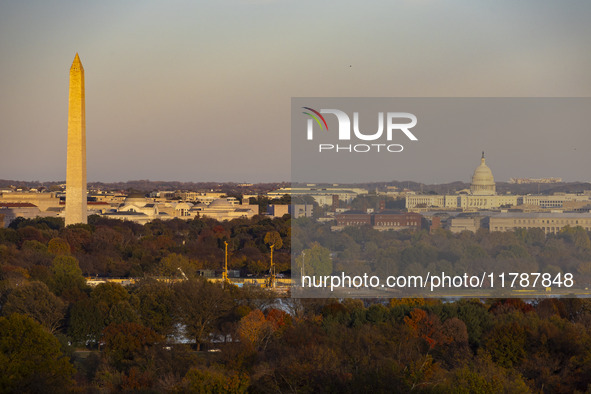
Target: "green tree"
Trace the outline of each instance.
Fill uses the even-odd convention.
[[[2,311],[5,316],[14,313],[26,314],[40,323],[52,333],[58,329],[64,316],[66,307],[65,303],[58,297],[54,295],[44,283],[36,281],[26,283],[14,289],[8,296]]]
[[[79,298],[81,293],[87,290],[86,280],[82,274],[82,272],[75,257],[67,255],[59,255],[54,258],[51,269],[53,275],[49,284],[50,289],[58,296],[63,296],[70,299],[73,298]]]
[[[485,347],[495,362],[502,367],[509,368],[517,366],[519,363],[527,354],[525,347],[527,339],[527,335],[524,327],[516,322],[511,322],[507,323],[498,323],[489,334]]]
[[[68,255],[71,253],[70,246],[66,241],[60,238],[54,238],[49,241],[48,246],[48,252],[54,255]]]
[[[119,284],[111,283],[104,283],[98,285],[93,289],[89,298],[82,299],[73,305],[70,313],[69,332],[75,342],[85,345],[90,345],[99,343],[103,331],[105,327],[112,323],[138,322],[139,318],[137,313],[130,303],[131,297],[125,288]]]
[[[91,296],[95,300],[102,302],[106,304],[110,307],[120,302],[129,300],[130,296],[126,288],[119,284],[111,282],[98,284],[92,291]]]
[[[274,246],[275,250],[279,249],[283,246],[283,242],[281,237],[279,233],[276,231],[270,231],[265,234],[264,240],[265,244],[269,245],[270,246]]]
[[[310,248],[303,251],[302,255],[301,255],[296,258],[296,265],[301,272],[303,267],[303,272],[305,276],[320,276],[331,275],[333,270],[332,259],[331,260],[330,250],[322,246],[315,241]]]
[[[250,260],[247,264],[247,268],[249,272],[257,276],[260,276],[261,274],[269,269],[268,264],[260,260]]]
[[[92,345],[98,343],[102,334],[102,331],[105,327],[106,313],[104,305],[101,305],[91,298],[86,298],[75,303],[71,308],[68,331],[74,342],[84,345]]]
[[[187,392],[209,394],[231,394],[246,393],[249,385],[249,379],[247,375],[231,370],[225,370],[220,367],[214,367],[203,369],[194,367],[189,370],[185,376],[183,385]]]
[[[479,353],[474,361],[473,365],[467,366],[454,370],[449,380],[445,382],[441,388],[441,392],[458,393],[489,393],[496,392],[511,393],[529,393],[532,391],[527,386],[520,374],[515,370],[501,368],[491,360],[490,355],[483,353]]]
[[[577,247],[583,249],[591,249],[591,242],[589,238],[588,234],[586,230],[579,226],[574,227],[566,226],[559,231],[559,237],[563,238],[573,244]]]
[[[164,257],[161,261],[160,267],[160,271],[161,275],[165,276],[182,277],[179,267],[188,277],[195,277],[197,274],[198,265],[195,262],[190,260],[186,257],[180,254],[175,253],[171,253]]]
[[[61,350],[59,341],[39,324],[29,317],[16,313],[6,317],[0,317],[0,392],[6,393],[29,392],[64,392],[73,384],[72,377],[75,371],[68,358],[64,356]]]
[[[142,323],[148,327],[150,327],[160,334],[166,336],[172,332],[174,323],[173,317],[174,299],[174,293],[170,284],[153,280],[142,281],[136,293],[139,304],[138,310]]]
[[[455,315],[464,322],[467,328],[468,336],[470,345],[475,348],[481,344],[483,335],[489,330],[492,324],[492,318],[485,306],[479,300],[461,300],[449,306],[449,311],[453,315]]]

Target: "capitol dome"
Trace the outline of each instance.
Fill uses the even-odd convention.
[[[492,172],[485,162],[484,152],[482,152],[481,164],[475,169],[474,174],[472,178],[471,186],[470,190],[472,195],[496,195],[496,186]]]

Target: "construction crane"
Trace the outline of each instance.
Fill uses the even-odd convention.
[[[224,270],[222,276],[222,287],[225,287],[226,282],[228,282],[228,242],[226,241],[224,241],[225,249],[225,257]]]
[[[275,245],[276,244],[272,244],[271,246],[270,244],[270,269],[269,271],[270,275],[267,283],[267,287],[270,288],[275,288],[276,286],[276,281],[275,268],[273,260],[273,252]]]

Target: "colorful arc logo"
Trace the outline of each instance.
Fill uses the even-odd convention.
[[[302,112],[302,113],[307,115],[314,119],[320,127],[321,129],[325,129],[320,121],[320,119],[321,119],[325,126],[327,131],[328,131],[328,127],[326,122],[323,116],[317,111],[311,108],[307,107],[301,107],[303,108],[312,112],[313,113],[306,112]]]

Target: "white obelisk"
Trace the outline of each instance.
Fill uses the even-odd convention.
[[[85,100],[84,77],[84,70],[79,58],[78,53],[76,54],[70,70],[69,93],[68,129],[67,146],[67,161],[66,192],[65,225],[81,223],[87,223],[87,189],[86,166],[86,145],[85,122]]]

